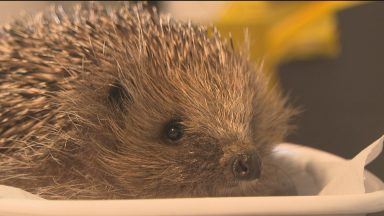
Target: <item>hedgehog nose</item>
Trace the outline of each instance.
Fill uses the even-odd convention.
[[[261,173],[261,162],[259,158],[256,153],[249,152],[245,152],[245,153],[238,154],[234,159],[234,161],[232,167],[232,171],[236,179],[241,180],[252,180],[257,179],[260,177]]]

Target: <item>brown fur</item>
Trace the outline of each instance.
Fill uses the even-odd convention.
[[[16,186],[49,199],[96,199],[222,196],[269,195],[287,190],[276,162],[269,156],[273,145],[282,141],[289,128],[288,121],[294,111],[285,105],[285,100],[275,91],[268,90],[268,82],[259,69],[250,63],[246,53],[235,52],[232,46],[222,39],[216,30],[175,21],[150,10],[143,9],[142,5],[121,7],[117,10],[109,10],[99,5],[90,5],[77,8],[70,16],[59,7],[50,12],[19,21],[5,27],[0,35],[0,184]],[[229,158],[236,153],[250,149],[257,151],[263,162],[262,178],[249,182],[236,181],[230,172]],[[175,118],[180,119],[185,128],[184,137],[175,144],[164,139],[163,129],[167,122]]]

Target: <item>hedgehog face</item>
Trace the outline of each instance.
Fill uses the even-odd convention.
[[[100,93],[93,87],[86,98],[97,98],[97,100],[89,103],[93,107],[101,107],[95,113],[99,114],[98,122],[102,121],[104,125],[97,127],[96,121],[90,129],[88,140],[92,140],[92,151],[96,151],[96,164],[101,171],[112,180],[112,184],[124,192],[123,197],[147,198],[162,197],[231,196],[258,195],[268,195],[280,193],[288,187],[278,180],[282,174],[272,160],[270,153],[273,144],[280,142],[286,132],[289,111],[278,96],[267,91],[266,80],[238,56],[228,56],[227,64],[216,65],[217,68],[202,68],[197,65],[203,62],[190,63],[188,70],[178,67],[169,68],[141,65],[142,71],[134,71],[128,67],[122,69],[121,79],[98,89],[105,89]],[[126,79],[136,72],[135,79]]]
[[[206,28],[176,22],[135,7],[120,10],[118,16],[103,15],[99,20],[93,20],[97,16],[91,16],[91,20],[76,26],[77,34],[82,36],[73,41],[72,34],[67,36],[69,45],[81,54],[75,66],[72,58],[63,65],[73,70],[74,78],[70,88],[58,100],[70,117],[67,122],[74,122],[70,136],[90,157],[76,157],[84,167],[84,172],[106,185],[107,190],[116,192],[112,197],[125,198],[268,195],[280,192],[287,186],[280,182],[281,173],[270,156],[273,145],[281,141],[287,132],[289,118],[293,113],[285,104],[284,99],[270,89],[267,78],[249,62],[246,54],[237,52],[214,31],[210,33]],[[93,22],[102,27],[97,27]]]

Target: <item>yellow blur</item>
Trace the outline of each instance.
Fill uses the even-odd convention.
[[[251,2],[246,2],[227,2],[226,6],[215,23],[222,35],[227,35],[231,34],[234,41],[244,41],[244,29],[248,29],[250,40],[250,52],[252,60],[264,62],[264,70],[274,79],[274,71],[277,65],[282,62],[294,59],[300,59],[321,56],[328,56],[333,57],[339,54],[339,48],[337,24],[335,17],[335,12],[361,3],[354,1],[321,1],[299,2],[269,2],[265,1]]]

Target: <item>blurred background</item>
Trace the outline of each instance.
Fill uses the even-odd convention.
[[[302,144],[328,151],[346,158],[351,158],[361,150],[384,134],[384,2],[195,2],[149,2],[149,4],[157,7],[159,11],[170,14],[178,19],[185,20],[189,19],[196,23],[215,24],[224,37],[232,37],[236,45],[241,46],[246,28],[250,38],[251,57],[256,62],[264,61],[265,71],[282,91],[289,95],[293,104],[302,108],[303,112],[296,120],[297,130],[288,138],[289,142]],[[0,2],[0,24],[4,24],[20,16],[21,13],[31,14],[51,4],[62,4],[66,9],[77,2],[29,2]],[[367,168],[384,180],[384,156],[382,155]],[[119,4],[115,2],[102,2],[114,6]]]

